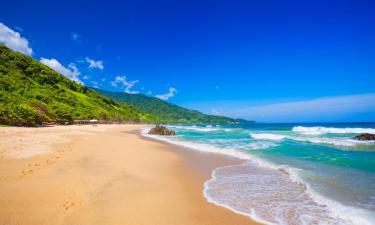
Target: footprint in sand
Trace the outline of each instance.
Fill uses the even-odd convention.
[[[38,167],[40,165],[37,163],[33,163],[35,164],[28,164],[27,167]]]
[[[55,160],[47,159],[46,162],[49,166],[50,165],[56,162]]]
[[[36,171],[40,165],[39,163],[31,163],[27,165],[26,168],[23,169],[21,173],[23,174],[18,178],[24,177],[23,176],[27,175]]]
[[[35,171],[31,169],[24,169],[23,171],[22,169],[22,174],[25,175],[29,174]]]
[[[65,209],[66,210],[67,210],[74,206],[74,202],[70,201],[66,201],[66,203],[65,201],[63,205],[62,205]]]

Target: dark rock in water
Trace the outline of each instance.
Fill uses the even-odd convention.
[[[163,126],[157,125],[155,126],[157,127],[152,128],[148,133],[148,134],[159,135],[168,136],[172,136],[176,135],[175,131],[173,130],[171,130]]]
[[[371,134],[365,133],[366,134],[362,134],[354,137],[354,139],[359,140],[365,141],[368,140],[375,140],[375,134]]]

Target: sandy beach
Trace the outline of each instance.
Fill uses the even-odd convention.
[[[241,163],[240,161],[219,155],[191,151],[148,139],[138,135],[142,126],[132,125],[101,125],[97,127],[91,126],[61,126],[45,128],[0,128],[0,224],[9,225],[78,224],[101,224],[112,225],[116,224],[151,225],[200,224],[204,225],[227,224],[256,224],[247,217],[236,214],[224,208],[208,203],[202,194],[204,181],[210,178],[211,170],[219,166]]]

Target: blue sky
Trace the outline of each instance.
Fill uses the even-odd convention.
[[[108,0],[100,2],[72,1],[14,1],[2,0],[0,10],[0,21],[7,32],[2,34],[9,44],[63,73],[72,79],[107,90],[148,94],[165,99],[173,103],[214,114],[227,115],[266,122],[375,121],[375,3],[371,0],[280,1],[276,0],[218,1],[125,1],[121,2]],[[6,34],[24,40],[17,42]]]

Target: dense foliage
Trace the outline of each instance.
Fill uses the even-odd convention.
[[[46,66],[26,55],[13,51],[1,44],[0,45],[0,124],[20,126],[37,126],[45,123],[62,124],[68,124],[77,119],[93,119],[119,121],[146,122],[155,122],[157,118],[141,112],[134,107],[126,103],[118,103],[106,97],[102,96],[82,85],[70,80]]]
[[[184,108],[167,102],[154,97],[151,97],[140,94],[133,94],[113,92],[106,91],[97,89],[93,89],[93,90],[116,101],[130,104],[132,105],[141,111],[157,117],[161,119],[161,122],[170,123],[195,123],[218,124],[243,123],[247,123],[250,121],[242,120],[237,120],[226,117],[220,116],[207,115],[197,111]]]

